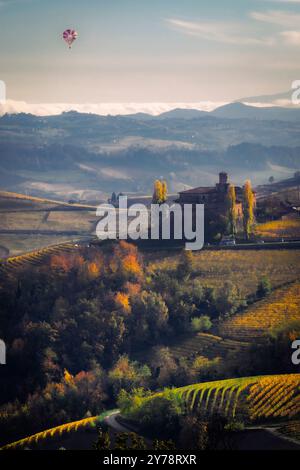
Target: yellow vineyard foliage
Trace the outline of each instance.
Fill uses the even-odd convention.
[[[248,308],[244,313],[234,316],[223,323],[220,328],[220,332],[222,335],[237,339],[250,340],[254,338],[261,337],[265,334],[270,332],[275,329],[284,325],[300,319],[300,283],[296,282],[290,286],[278,289],[265,299]]]
[[[294,218],[296,219],[276,220],[267,222],[256,226],[255,231],[256,234],[264,238],[279,238],[277,237],[295,238],[300,236],[300,218]]]
[[[237,411],[243,407],[252,421],[260,419],[275,418],[293,418],[299,416],[300,412],[300,374],[283,374],[285,375],[259,376],[222,380],[191,385],[174,390],[186,403],[190,409],[198,409],[206,413],[210,414],[218,412],[227,416],[235,417]]]
[[[50,246],[21,255],[9,258],[5,260],[0,263],[0,271],[8,274],[14,271],[19,268],[38,265],[41,265],[45,258],[49,256],[49,255],[54,256],[63,253],[68,253],[74,250],[74,243],[63,243],[59,244]]]
[[[41,440],[57,435],[61,435],[66,432],[76,431],[80,428],[84,427],[88,425],[93,425],[99,420],[99,416],[93,416],[95,417],[90,417],[80,420],[64,424],[32,435],[23,439],[17,441],[13,443],[3,446],[0,450],[12,450],[24,447],[24,446],[28,446],[31,444],[39,442]]]
[[[276,287],[288,282],[299,279],[300,275],[300,250],[263,250],[216,251],[202,250],[193,254],[193,268],[198,277],[203,285],[218,288],[224,284],[224,280],[228,279],[238,286],[243,296],[255,292],[262,277],[266,276],[270,279],[272,286]],[[146,262],[148,274],[155,273],[163,270],[176,269],[178,263],[180,259],[177,253],[163,252],[150,253],[144,253],[143,257]]]
[[[281,376],[265,377],[252,386],[251,387],[247,399],[249,406],[250,419],[254,420],[262,418],[279,418],[283,417],[288,418],[292,418],[300,413],[300,385],[299,374],[291,374],[289,375]]]

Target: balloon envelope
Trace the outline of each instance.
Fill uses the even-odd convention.
[[[70,49],[72,44],[75,41],[78,35],[78,34],[75,30],[71,29],[66,29],[63,33],[63,38],[65,41],[69,46]]]

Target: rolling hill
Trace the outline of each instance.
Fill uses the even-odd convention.
[[[124,116],[104,116],[66,111],[60,115],[41,117],[28,114],[5,115],[0,118],[0,154],[0,185],[3,189],[21,193],[26,191],[30,194],[57,200],[80,199],[93,200],[106,199],[112,191],[120,192],[149,193],[152,189],[153,180],[161,176],[167,179],[171,192],[176,192],[185,185],[194,186],[213,184],[220,169],[227,170],[236,182],[242,182],[247,177],[252,179],[254,184],[266,182],[271,174],[277,179],[293,175],[300,165],[300,122],[298,109],[272,108],[257,108],[234,102],[209,113],[190,109],[176,109],[155,117],[143,114]]]

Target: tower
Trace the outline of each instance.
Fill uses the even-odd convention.
[[[227,184],[228,180],[228,174],[225,172],[220,172],[219,175],[219,183],[220,185],[224,185]]]
[[[220,172],[219,175],[219,181],[216,185],[216,188],[218,192],[226,193],[227,190],[229,185],[228,180],[228,174],[225,172]]]

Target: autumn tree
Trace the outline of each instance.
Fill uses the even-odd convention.
[[[131,308],[129,300],[129,295],[123,292],[117,292],[115,298],[115,303],[117,307],[122,309],[125,313],[129,313],[131,312]]]
[[[180,279],[188,279],[190,276],[193,270],[194,260],[194,256],[191,250],[183,250],[180,260],[177,267],[177,277]]]
[[[236,233],[237,212],[236,209],[236,197],[235,186],[231,184],[230,185],[228,189],[226,201],[227,205],[227,215],[229,224],[229,228],[230,234],[235,235]]]
[[[243,188],[243,219],[244,231],[246,239],[248,240],[251,233],[254,221],[254,203],[255,205],[254,197],[254,193],[253,193],[250,180],[247,180]]]
[[[58,255],[52,255],[50,259],[50,265],[51,269],[59,271],[66,273],[70,272],[72,269],[77,270],[84,265],[84,257],[77,253],[62,253]]]
[[[156,180],[155,179],[154,185],[154,189],[152,201],[153,204],[160,204],[164,203],[167,199],[167,185],[166,181]]]
[[[154,189],[153,193],[152,202],[153,204],[157,204],[161,203],[162,199],[162,184],[160,180],[155,180],[154,185]]]
[[[133,316],[132,321],[135,322],[135,331],[134,342],[145,345],[145,343],[152,344],[159,339],[162,335],[166,333],[169,315],[168,307],[161,295],[154,292],[142,291],[139,297],[137,297],[132,305]]]
[[[235,313],[240,306],[245,306],[245,300],[242,295],[237,285],[232,283],[231,281],[226,281],[222,287],[219,291],[216,301],[216,308],[220,315],[227,315]]]
[[[166,202],[167,198],[167,183],[164,179],[164,181],[162,181],[162,202]]]
[[[127,355],[122,355],[118,360],[114,366],[109,372],[108,376],[113,388],[116,396],[120,391],[122,389],[129,390],[136,386],[146,385],[151,375],[151,372],[148,366],[142,365],[135,361],[130,361]]]
[[[122,239],[114,248],[113,255],[110,261],[110,268],[111,272],[117,275],[124,277],[124,279],[131,280],[129,279],[135,280],[141,277],[143,272],[142,264],[140,262],[137,247],[129,243]]]

